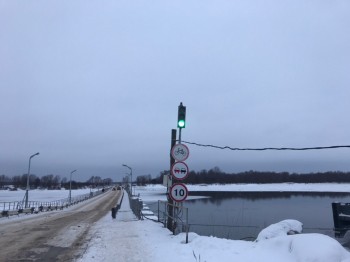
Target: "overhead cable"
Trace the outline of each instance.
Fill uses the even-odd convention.
[[[220,149],[227,149],[235,151],[257,151],[276,150],[292,150],[296,151],[315,150],[335,149],[342,148],[350,148],[350,145],[345,145],[327,146],[307,147],[299,147],[301,148],[293,147],[274,147],[254,148],[242,148],[226,146],[219,146],[207,144],[202,144],[193,142],[185,141],[180,141],[183,143],[204,147],[208,147]]]

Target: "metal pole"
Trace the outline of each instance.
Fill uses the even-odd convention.
[[[167,209],[168,208],[167,205],[169,203],[165,202],[164,202],[164,227],[167,227],[167,220],[168,218]]]
[[[188,216],[188,208],[186,208],[186,245],[188,242],[188,235],[189,231]]]
[[[71,204],[71,186],[72,178],[72,174],[78,170],[73,170],[70,174],[70,182],[69,197],[69,204]]]
[[[28,206],[28,199],[29,195],[28,197],[29,189],[29,181],[30,171],[31,157],[29,159],[29,163],[27,177],[26,193],[25,194],[25,208],[29,207]]]
[[[131,187],[130,185],[131,195],[133,195],[132,188],[132,168],[127,165],[123,164],[121,165],[124,166],[128,168],[129,169],[130,169],[131,174],[130,172],[131,178],[131,185],[130,183]]]
[[[159,211],[160,205],[160,200],[158,200],[158,222],[160,222],[160,217],[159,219],[160,215],[160,209]]]
[[[181,134],[182,128],[179,128],[179,144],[181,144]]]
[[[25,208],[29,207],[28,206],[29,190],[29,184],[30,170],[31,160],[34,156],[39,155],[39,151],[38,153],[31,155],[29,159],[29,163],[27,177],[27,183],[26,187],[25,200]]]

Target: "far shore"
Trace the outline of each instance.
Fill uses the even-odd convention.
[[[312,183],[308,184],[302,183],[270,183],[268,184],[200,184],[198,185],[186,184],[186,186],[190,192],[197,191],[215,191],[238,192],[324,192],[329,192],[350,193],[350,183]],[[166,192],[166,187],[162,185],[148,185],[144,187],[140,186],[137,187],[140,189],[144,188],[150,191],[162,191]]]

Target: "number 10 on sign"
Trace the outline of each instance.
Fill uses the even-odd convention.
[[[188,192],[187,188],[184,184],[180,183],[175,183],[170,189],[170,197],[171,197],[173,201],[177,202],[181,202],[185,200],[187,198]]]

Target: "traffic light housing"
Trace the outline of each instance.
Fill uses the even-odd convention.
[[[185,128],[186,122],[185,120],[186,116],[186,108],[187,107],[183,106],[182,101],[178,107],[178,120],[177,124],[178,128]]]

